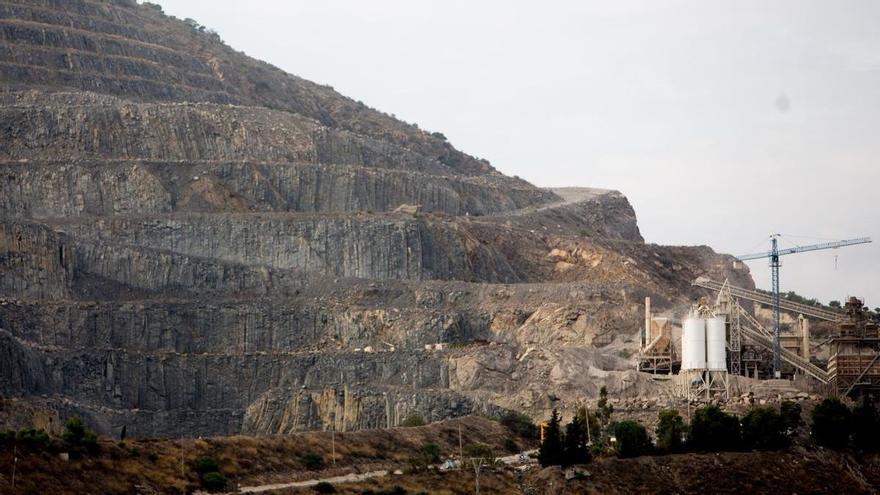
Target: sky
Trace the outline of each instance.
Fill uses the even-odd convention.
[[[539,186],[588,186],[620,190],[631,200],[646,242],[676,245],[708,245],[720,252],[743,254],[769,249],[769,235],[782,233],[781,246],[806,245],[825,240],[872,236],[876,243],[783,257],[781,288],[826,301],[858,295],[872,308],[880,306],[880,28],[880,1],[747,0],[591,1],[580,0],[504,1],[323,0],[157,0],[171,16],[194,19],[217,32],[230,46],[312,81],[333,86],[337,91],[427,130],[443,132],[458,149],[489,161],[503,173],[520,176]],[[769,288],[769,269],[764,259],[748,263],[758,287]]]

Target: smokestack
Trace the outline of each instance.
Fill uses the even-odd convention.
[[[644,348],[649,340],[649,337],[651,325],[651,301],[650,297],[645,297],[645,320],[644,329],[642,335],[642,347]]]
[[[801,346],[802,356],[805,360],[810,361],[810,325],[809,320],[802,315],[800,315],[799,318],[801,327],[802,335],[802,342]]]

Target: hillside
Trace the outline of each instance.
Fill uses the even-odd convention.
[[[0,396],[18,398],[4,414],[10,427],[48,418],[56,425],[75,413],[101,433],[142,437],[289,433],[334,427],[339,431],[394,426],[413,413],[432,421],[511,408],[540,417],[556,406],[566,411],[605,384],[616,397],[634,396],[655,385],[635,372],[630,358],[646,294],[659,309],[683,305],[697,295],[689,283],[702,275],[753,288],[748,271],[708,248],[645,244],[628,200],[619,192],[580,188],[551,191],[505,175],[485,162],[455,149],[441,134],[426,132],[347,97],[234,51],[216,36],[149,6],[123,0],[0,1],[0,310]]]

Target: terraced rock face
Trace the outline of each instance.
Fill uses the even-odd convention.
[[[0,395],[21,397],[61,415],[81,414],[100,431],[155,436],[267,433],[335,427],[342,430],[395,425],[413,413],[430,420],[509,407],[541,415],[554,406],[565,410],[606,383],[614,394],[635,394],[652,385],[634,372],[630,360],[643,296],[652,294],[656,305],[671,307],[692,298],[691,280],[703,274],[751,287],[749,274],[706,247],[667,247],[644,244],[627,198],[613,191],[586,189],[546,190],[504,175],[435,136],[334,92],[247,57],[185,23],[129,1],[47,0],[0,2]]]

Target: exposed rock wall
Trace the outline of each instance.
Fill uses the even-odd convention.
[[[646,385],[628,361],[644,295],[651,295],[662,309],[684,304],[696,294],[689,282],[703,274],[749,287],[749,275],[707,248],[646,246],[627,199],[617,192],[585,189],[550,191],[498,172],[486,162],[457,151],[444,138],[234,51],[212,34],[132,1],[12,0],[0,3],[0,295],[0,392],[51,407],[59,418],[79,413],[100,432],[150,436],[283,433],[335,425],[338,430],[392,426],[414,413],[430,420],[506,407],[539,415],[605,383],[614,393],[633,394]]]

